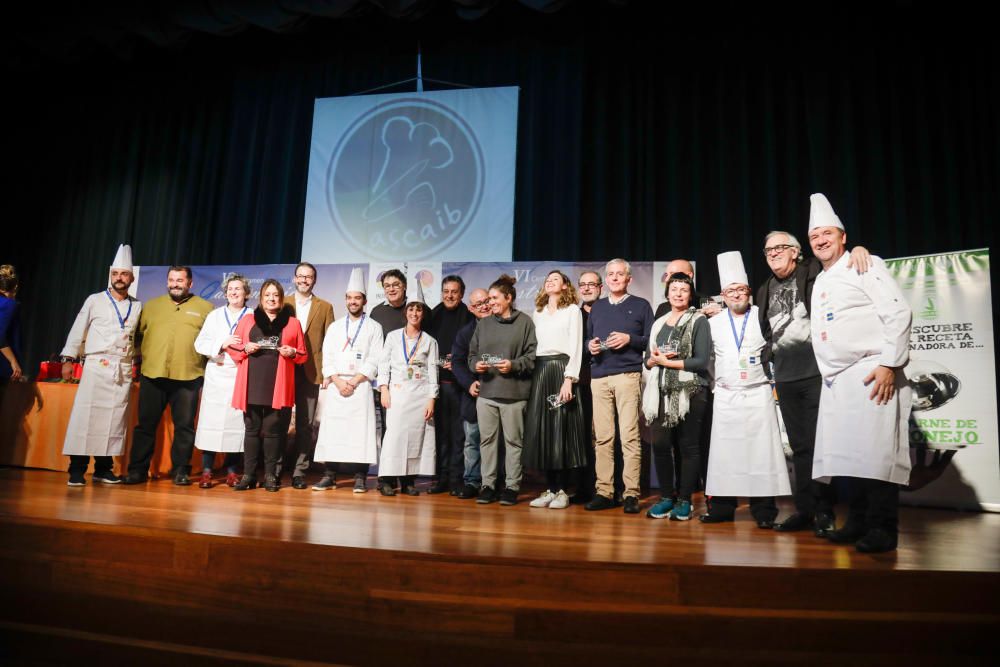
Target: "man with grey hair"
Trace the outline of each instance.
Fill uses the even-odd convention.
[[[614,508],[614,446],[616,416],[621,438],[624,461],[624,512],[630,514],[639,514],[641,455],[639,420],[641,366],[653,319],[653,311],[648,301],[626,292],[632,278],[630,263],[617,257],[605,265],[605,282],[609,296],[594,302],[586,326],[587,348],[592,356],[591,383],[596,444],[596,496],[584,507],[589,511]]]
[[[758,288],[756,299],[761,330],[767,343],[763,350],[765,369],[771,369],[772,378],[775,382],[781,412],[792,453],[794,476],[793,496],[796,512],[774,527],[779,531],[789,532],[813,529],[817,536],[824,537],[834,526],[833,506],[835,499],[831,486],[812,480],[813,457],[821,387],[821,377],[814,355],[810,333],[810,304],[815,280],[822,270],[820,262],[814,256],[803,260],[800,242],[790,232],[772,231],[765,237],[764,254],[772,275]],[[868,271],[869,254],[863,247],[857,247],[851,254],[851,264],[861,273]]]

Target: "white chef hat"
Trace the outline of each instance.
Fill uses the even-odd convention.
[[[421,280],[419,275],[410,278],[407,284],[407,304],[417,302],[424,304],[425,308],[427,306],[423,291]]]
[[[357,292],[366,295],[366,290],[362,268],[356,267],[352,269],[352,270],[345,293]]]
[[[127,270],[131,272],[133,271],[132,249],[129,245],[124,244],[120,244],[117,250],[114,260],[110,266],[110,270]]]
[[[811,204],[808,231],[821,227],[834,227],[844,230],[844,226],[839,218],[835,213],[828,199],[821,193],[815,193],[810,196],[810,200]]]
[[[739,251],[729,251],[717,255],[717,259],[721,288],[723,291],[731,284],[749,285],[747,274],[745,270],[741,254]]]

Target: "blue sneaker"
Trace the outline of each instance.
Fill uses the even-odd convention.
[[[674,502],[672,498],[661,498],[660,501],[653,505],[647,512],[647,518],[656,519],[660,519],[667,518],[670,514],[674,506]]]
[[[690,520],[691,516],[691,505],[690,501],[680,500],[670,513],[670,520],[685,521]]]

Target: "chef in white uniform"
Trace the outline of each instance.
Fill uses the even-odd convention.
[[[84,356],[86,361],[71,413],[62,453],[70,457],[68,486],[85,486],[84,474],[90,463],[90,456],[96,457],[92,481],[110,484],[120,484],[122,479],[113,473],[113,457],[123,454],[126,421],[132,381],[134,331],[141,311],[141,303],[129,295],[128,290],[134,281],[131,246],[120,245],[110,269],[109,288],[87,297],[72,327],[62,352],[63,378],[67,380],[72,376],[72,362]]]
[[[352,271],[345,294],[347,317],[332,323],[325,333],[322,350],[321,419],[314,460],[326,464],[325,476],[311,488],[316,491],[335,489],[337,470],[354,476],[354,493],[365,493],[368,468],[378,462],[378,451],[374,404],[371,399],[370,382],[376,378],[383,347],[383,333],[381,325],[370,318],[365,311],[367,300],[363,269],[355,267]]]
[[[813,288],[811,311],[811,338],[817,362],[823,380],[814,457],[813,478],[826,483],[833,477],[848,477],[851,497],[849,515],[845,525],[826,536],[835,543],[854,543],[859,552],[882,552],[896,549],[898,538],[898,510],[899,486],[908,483],[910,468],[908,429],[911,395],[902,370],[908,361],[912,313],[901,291],[880,258],[873,256],[870,272],[860,275],[849,269],[844,226],[823,194],[812,194],[808,238],[813,251],[823,266]]]
[[[419,280],[415,279],[407,299],[405,328],[387,333],[379,366],[378,381],[382,404],[386,411],[386,426],[379,459],[380,492],[384,495],[395,495],[392,478],[399,475],[401,491],[408,495],[419,495],[413,483],[414,475],[435,475],[435,460],[434,405],[438,390],[438,345],[436,340],[422,330],[424,321],[429,315]]]
[[[243,412],[231,407],[237,372],[236,364],[225,350],[231,345],[238,345],[242,342],[235,332],[238,322],[252,310],[246,305],[250,292],[249,281],[243,276],[235,273],[227,278],[223,287],[228,304],[209,313],[194,343],[195,351],[208,358],[200,402],[197,428],[194,446],[203,452],[203,469],[199,487],[212,488],[212,469],[216,452],[226,453],[224,464],[227,469],[226,485],[233,487],[238,482],[237,467],[241,457],[245,432]]]
[[[762,363],[763,349],[766,343],[761,331],[757,307],[749,305],[750,289],[742,258],[738,250],[719,254],[717,259],[723,298],[727,309],[709,320],[713,342],[715,389],[705,495],[711,497],[708,513],[699,517],[704,524],[733,521],[738,497],[749,497],[751,514],[760,529],[772,529],[777,513],[775,495],[790,495],[791,491],[781,440],[774,397]]]

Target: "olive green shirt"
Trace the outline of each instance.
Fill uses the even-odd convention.
[[[166,294],[149,301],[144,307],[136,331],[136,346],[141,352],[141,374],[149,378],[165,378],[183,381],[203,377],[206,358],[195,351],[194,342],[204,323],[206,317],[214,308],[210,302],[197,296],[191,296],[180,304]]]

